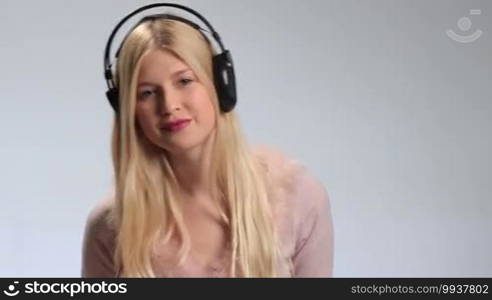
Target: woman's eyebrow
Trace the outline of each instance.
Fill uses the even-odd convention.
[[[172,74],[171,77],[175,77],[181,74],[192,70],[190,68],[186,68],[177,71]],[[139,82],[138,84],[139,88],[141,86],[149,85],[151,86],[156,85],[155,83],[146,81],[141,81],[143,82]]]
[[[190,68],[187,68],[174,72],[172,76],[176,76],[191,70]]]
[[[157,85],[151,82],[142,81],[144,82],[139,82],[138,85],[138,87],[147,86],[153,86]]]

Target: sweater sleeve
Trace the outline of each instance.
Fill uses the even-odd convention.
[[[115,277],[115,270],[113,261],[114,245],[114,235],[108,224],[107,217],[109,211],[109,207],[106,202],[103,202],[94,207],[89,214],[86,222],[82,246],[82,258],[81,277]]]
[[[333,271],[334,249],[334,238],[333,225],[329,200],[327,192],[323,185],[316,178],[304,171],[298,183],[299,185],[295,196],[300,198],[300,219],[297,237],[295,253],[293,257],[294,277],[332,277]]]

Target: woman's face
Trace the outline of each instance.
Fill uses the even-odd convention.
[[[204,84],[200,82],[189,66],[170,52],[165,50],[152,50],[142,58],[141,66],[138,76],[136,102],[136,119],[145,136],[154,144],[172,153],[180,153],[206,142],[215,127],[215,115],[213,106]],[[178,130],[166,128],[166,124],[182,119],[190,121]]]

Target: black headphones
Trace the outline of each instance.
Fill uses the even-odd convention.
[[[214,39],[219,45],[222,52],[213,56],[212,60],[214,76],[214,83],[219,100],[219,105],[222,112],[229,112],[235,107],[237,100],[234,70],[230,51],[225,49],[218,33],[213,28],[207,20],[197,12],[190,8],[178,4],[168,3],[155,3],[138,8],[129,14],[120,21],[113,30],[107,42],[104,55],[104,74],[108,88],[106,95],[115,112],[119,113],[119,95],[118,88],[113,80],[112,65],[110,61],[110,57],[111,45],[114,38],[120,27],[130,18],[136,14],[149,9],[157,7],[175,7],[186,11],[194,15],[202,21],[209,29]],[[196,24],[186,19],[170,14],[156,14],[149,15],[141,19],[134,28],[144,21],[156,19],[170,19],[183,22],[191,26],[196,29],[208,40],[202,31],[207,31]],[[123,41],[116,53],[116,58],[118,57]]]

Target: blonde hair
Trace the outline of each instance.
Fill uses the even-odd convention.
[[[116,230],[116,246],[114,256],[118,277],[155,277],[151,258],[157,244],[162,238],[166,243],[175,233],[180,239],[179,264],[184,261],[190,250],[190,238],[185,225],[176,190],[177,180],[164,151],[151,144],[140,131],[135,119],[136,87],[141,58],[152,49],[166,49],[187,63],[206,87],[214,106],[217,121],[211,166],[212,194],[217,201],[223,220],[227,225],[231,254],[230,277],[279,277],[278,263],[280,256],[279,240],[276,233],[263,166],[254,158],[240,129],[235,111],[221,114],[213,82],[212,57],[214,53],[209,41],[198,31],[183,22],[166,19],[157,19],[139,24],[125,39],[117,61],[116,80],[119,90],[119,115],[115,116],[112,139],[112,151],[115,179],[115,199],[111,214]]]

